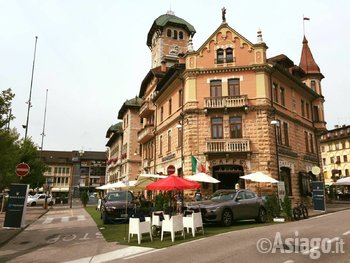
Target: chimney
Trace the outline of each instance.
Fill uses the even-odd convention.
[[[161,61],[161,70],[162,72],[166,72],[166,61],[162,60],[164,61]]]

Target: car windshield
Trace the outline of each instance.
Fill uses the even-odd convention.
[[[233,199],[236,193],[236,191],[221,191],[223,192],[219,191],[221,192],[217,192],[212,195],[209,199],[212,200],[218,200],[222,201],[231,200]]]
[[[126,198],[127,198],[127,201],[131,201],[132,199],[131,193],[130,192],[112,192],[108,194],[106,198],[108,202],[109,201],[126,201]],[[127,197],[126,196],[126,193],[128,194]]]

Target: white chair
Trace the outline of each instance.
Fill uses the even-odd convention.
[[[164,218],[164,212],[162,211],[156,211],[152,213],[152,226],[161,227],[162,225],[161,215],[163,215]]]
[[[204,236],[204,230],[201,213],[199,212],[196,213],[193,213],[187,216],[183,217],[183,222],[184,228],[188,229],[187,230],[187,233],[189,233],[189,229],[191,228],[192,233],[193,237],[195,237],[195,233],[197,229],[197,228],[201,228],[201,230]]]
[[[163,240],[163,236],[164,232],[170,232],[171,234],[171,238],[173,243],[175,238],[175,233],[181,231],[184,238],[185,238],[182,215],[175,215],[170,217],[169,216],[165,216],[165,218],[162,222],[161,240]]]
[[[149,233],[151,241],[153,241],[152,237],[151,228],[151,219],[150,217],[146,217],[144,222],[140,222],[140,218],[130,218],[129,221],[129,229],[128,242],[130,242],[130,236],[133,236],[133,234],[136,234],[138,238],[138,244],[141,244],[142,234],[147,233]]]

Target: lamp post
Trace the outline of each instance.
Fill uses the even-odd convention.
[[[181,166],[181,177],[183,177],[184,171],[184,147],[183,143],[184,141],[183,134],[184,136],[183,129],[184,120],[183,122],[183,116],[181,113],[181,119],[177,125],[176,126],[176,127],[178,130],[181,136]]]
[[[274,137],[275,145],[276,157],[277,175],[279,182],[281,178],[280,177],[279,160],[278,146],[277,133],[277,128],[279,127],[280,123],[278,120],[275,119],[271,121],[270,124],[273,125],[274,129]]]

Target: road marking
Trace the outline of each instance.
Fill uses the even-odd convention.
[[[61,221],[62,223],[67,222],[69,221],[70,217],[66,216],[65,217],[61,217]]]
[[[85,216],[84,215],[81,215],[77,216],[77,218],[78,221],[82,221],[86,220]]]
[[[124,258],[130,256],[155,250],[154,248],[140,247],[131,246],[125,248],[97,255],[90,257],[81,258],[76,260],[68,261],[64,262],[67,263],[91,263],[106,262],[111,261],[117,259]]]
[[[292,260],[288,260],[284,262],[282,263],[294,263],[296,261]]]
[[[349,235],[350,233],[350,231],[346,231],[348,232],[345,232],[341,235]]]
[[[51,222],[55,219],[53,218],[47,217],[43,223],[41,224],[46,224],[53,223]]]

